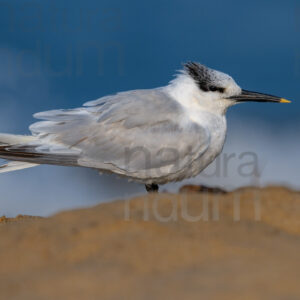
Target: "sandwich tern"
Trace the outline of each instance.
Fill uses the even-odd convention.
[[[136,90],[122,92],[85,103],[81,108],[54,110],[36,113],[33,117],[43,120],[30,125],[31,136],[0,134],[0,157],[10,162],[0,166],[0,173],[32,167],[42,164],[88,167],[103,172],[113,173],[144,184],[148,192],[158,191],[158,185],[174,181],[178,181],[198,175],[205,168],[221,153],[224,144],[226,133],[226,121],[225,114],[228,108],[234,104],[247,101],[289,103],[286,99],[270,95],[247,91],[240,88],[232,77],[224,73],[217,71],[195,62],[189,62],[184,64],[183,68],[167,86],[152,89]]]

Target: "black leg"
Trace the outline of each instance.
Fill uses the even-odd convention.
[[[157,193],[159,189],[159,186],[157,184],[151,183],[153,184],[145,184],[146,189],[148,193]]]

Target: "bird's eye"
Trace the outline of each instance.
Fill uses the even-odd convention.
[[[215,86],[210,86],[209,89],[210,91],[214,92],[218,90],[219,89]]]
[[[217,91],[221,93],[223,93],[225,89],[221,87],[211,86],[210,85],[209,90],[213,92]]]

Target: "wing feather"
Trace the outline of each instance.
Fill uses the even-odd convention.
[[[30,128],[34,135],[38,137],[41,142],[47,145],[55,144],[67,149],[74,150],[78,154],[78,165],[117,173],[135,178],[161,177],[173,173],[179,172],[188,166],[205,152],[209,144],[210,137],[207,131],[196,123],[188,121],[184,109],[175,101],[166,94],[162,88],[152,90],[139,90],[119,93],[113,96],[109,96],[85,103],[83,108],[67,110],[58,110],[39,113],[34,116],[43,120],[33,124]],[[41,147],[39,151],[44,151]]]

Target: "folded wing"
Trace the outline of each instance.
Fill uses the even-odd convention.
[[[87,102],[82,108],[67,110],[58,110],[39,113],[34,117],[45,120],[34,124],[29,127],[33,134],[38,140],[39,145],[35,146],[35,152],[62,155],[69,155],[76,158],[78,165],[138,178],[159,177],[178,172],[191,164],[205,152],[209,144],[209,135],[206,130],[195,123],[188,121],[182,107],[161,89],[139,90],[120,93],[112,96],[108,96],[95,101]]]

